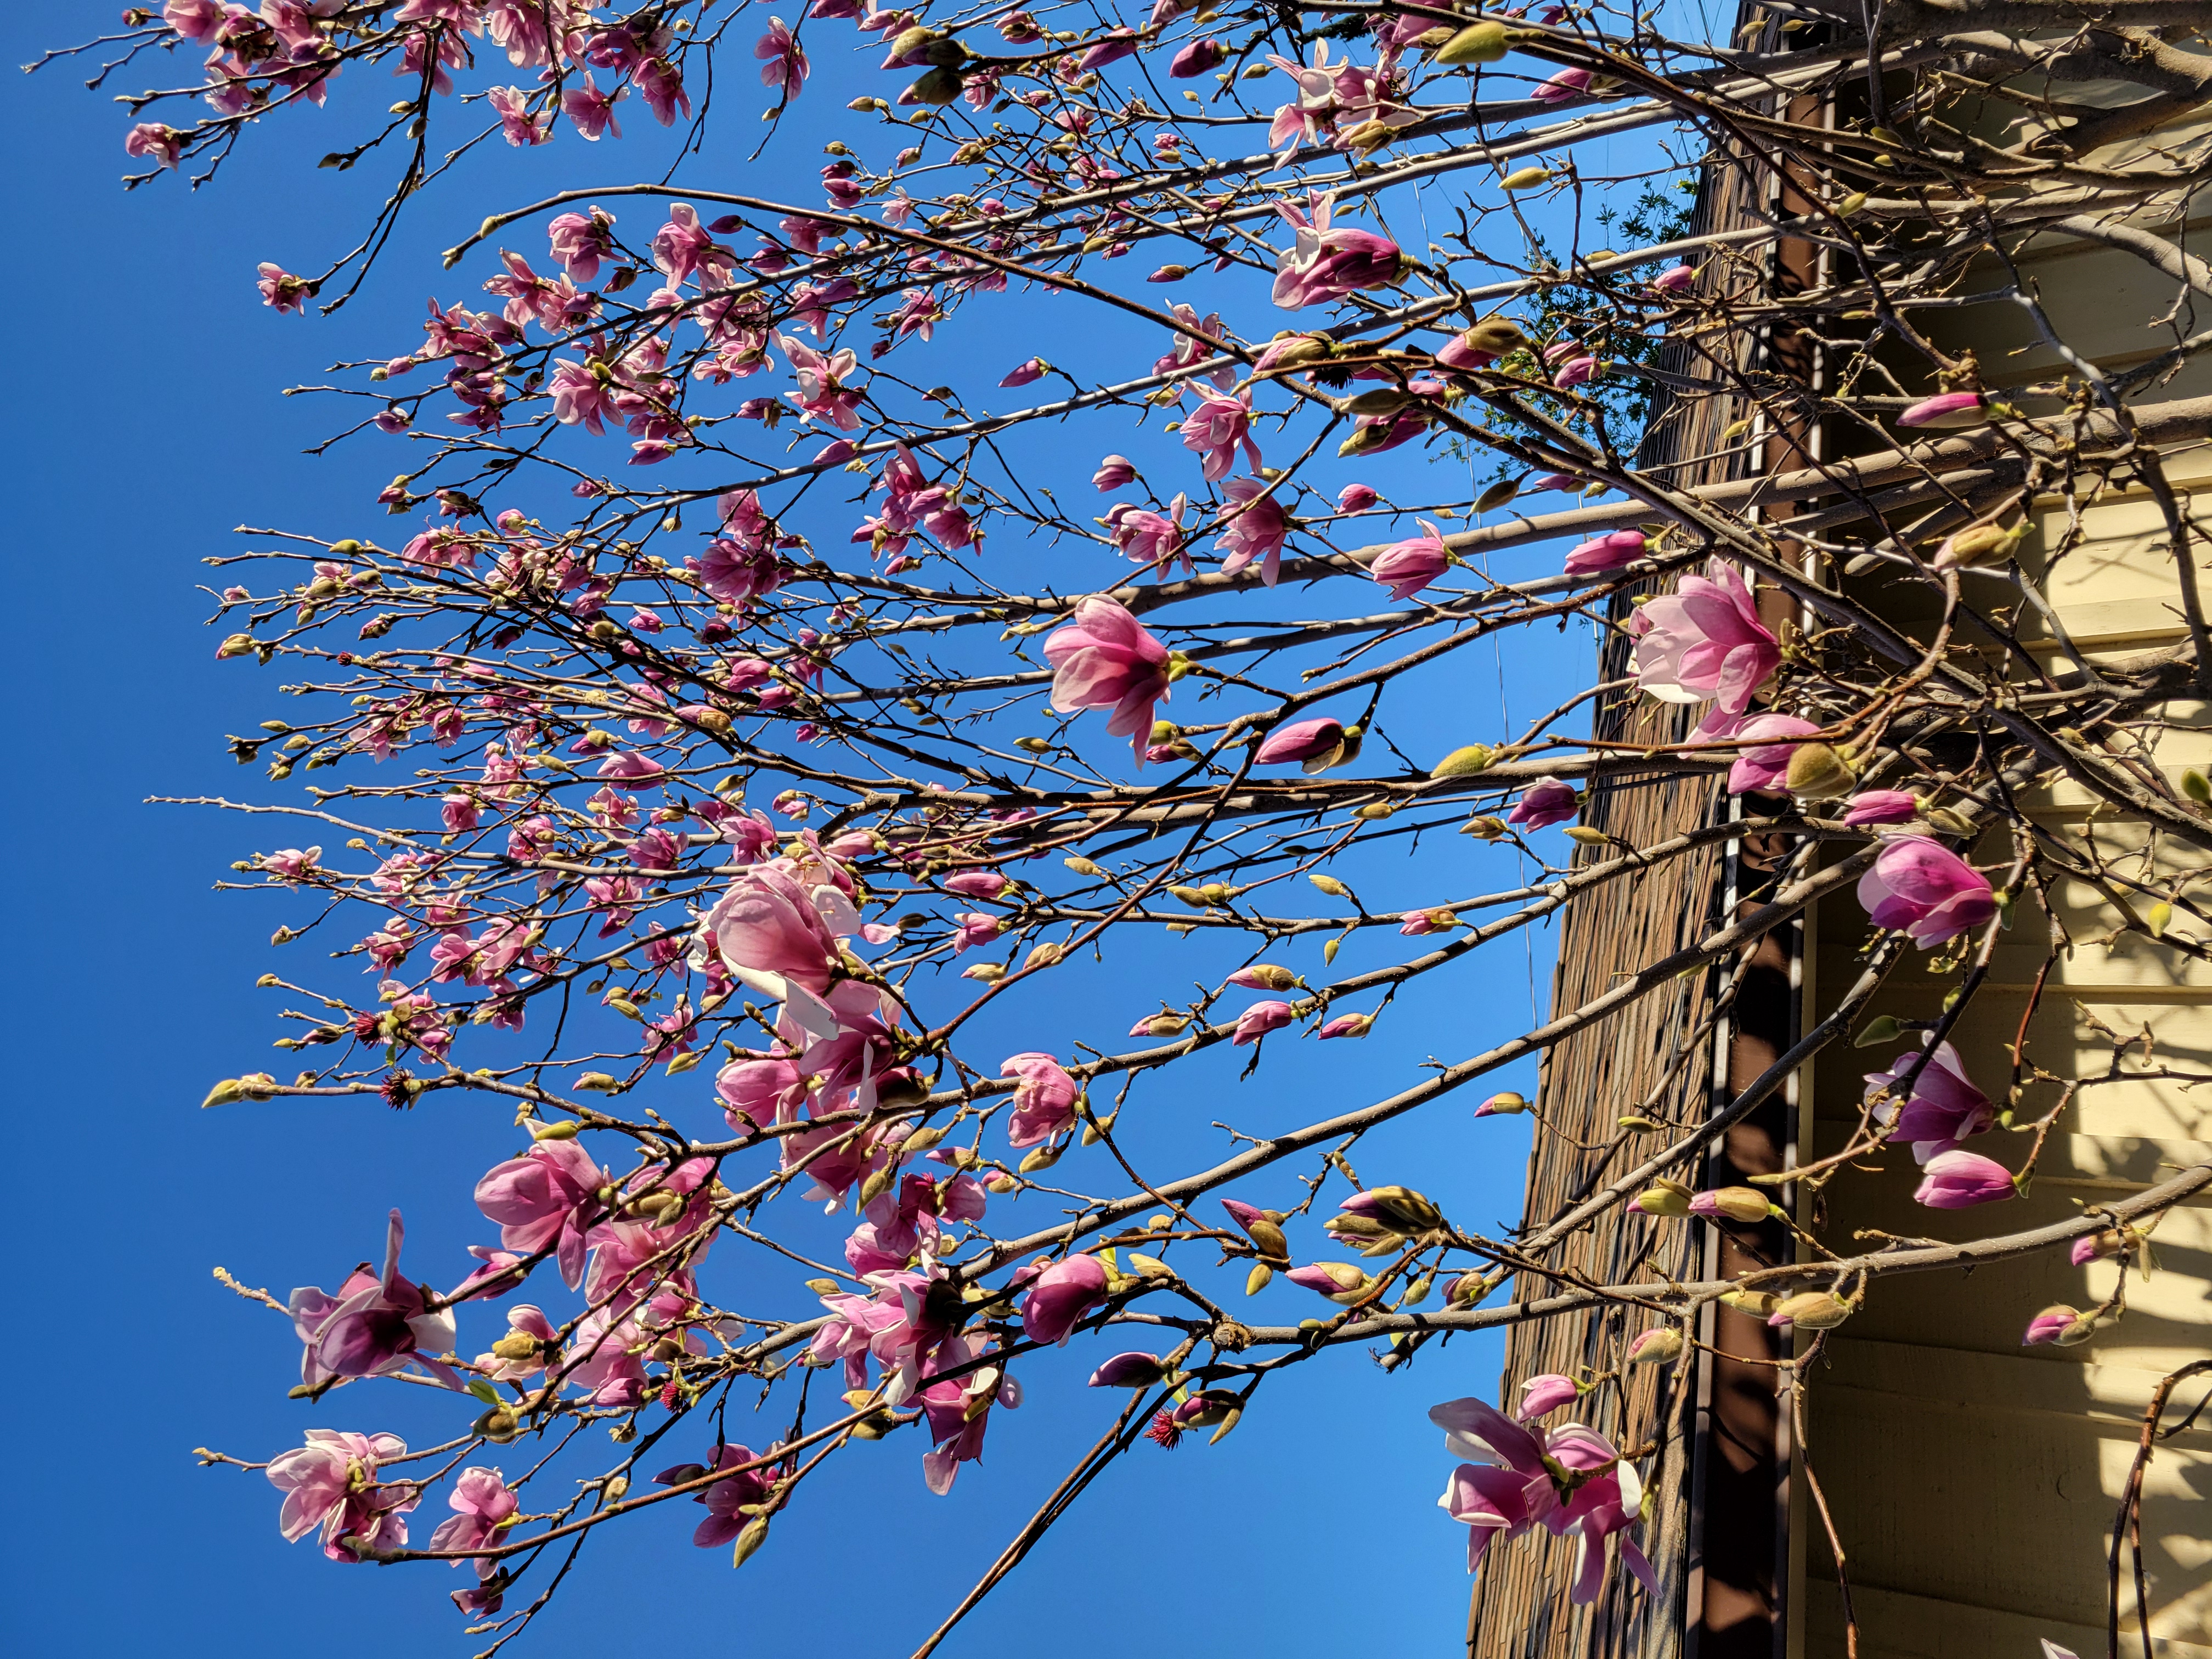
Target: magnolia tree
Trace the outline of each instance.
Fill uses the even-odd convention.
[[[2208,95],[2201,0],[1922,0],[1831,13],[1774,0],[1718,41],[1601,3],[1487,15],[1441,1],[890,9],[823,0],[789,19],[713,0],[170,0],[87,49],[161,85],[125,97],[133,185],[216,176],[236,144],[336,131],[325,168],[385,168],[392,188],[356,242],[323,270],[259,266],[264,302],[304,316],[344,304],[410,215],[483,222],[447,252],[422,333],[340,374],[331,428],[397,457],[382,538],[264,531],[220,580],[221,655],[276,670],[281,714],[233,748],[266,767],[299,833],[234,866],[300,901],[282,932],[331,949],[277,1045],[299,1068],[223,1080],[208,1103],[372,1095],[512,1118],[514,1156],[451,1170],[451,1207],[481,1218],[473,1271],[404,1254],[397,1210],[377,1261],[277,1301],[301,1341],[301,1395],[342,1425],[269,1452],[282,1529],[335,1560],[466,1568],[456,1601],[495,1649],[528,1626],[601,1528],[678,1526],[743,1564],[853,1443],[892,1438],[947,1495],[1044,1346],[1094,1350],[1102,1436],[945,1623],[948,1630],[1115,1459],[1236,1426],[1283,1370],[1618,1304],[1642,1332],[1605,1374],[1511,1379],[1511,1413],[1468,1398],[1433,1408],[1460,1462],[1443,1500],[1479,1556],[1536,1528],[1580,1538],[1577,1599],[1618,1571],[1647,1581],[1641,1448],[1566,1419],[1639,1362],[1687,1370],[1694,1316],[1715,1300],[1825,1333],[1902,1272],[2042,1250],[2127,1260],[2204,1168],[2057,1227],[2003,1227],[2074,1081],[1972,1077],[1951,1045],[2018,899],[2076,875],[2110,896],[2109,923],[2201,960],[2203,912],[2158,866],[2039,831],[2015,805],[2024,785],[2062,775],[2160,839],[2212,848],[2203,778],[2178,792],[2138,757],[2177,702],[2212,690],[2212,650],[2187,556],[2174,560],[2188,644],[2052,678],[2015,630],[2063,628],[2015,556],[2030,503],[2148,486],[2181,554],[2192,540],[2158,447],[2212,432],[2212,403],[2160,401],[2159,386],[2201,349],[2212,269],[2154,230],[2208,170],[2195,132],[2109,159]],[[1864,975],[1765,1079],[1702,1122],[1638,1122],[1597,1189],[1559,1218],[1488,1237],[1358,1154],[1367,1133],[1409,1115],[1465,1114],[1489,1079],[1704,968],[1723,972],[1818,896],[1854,886],[1878,933]],[[1484,948],[1755,829],[1796,847],[1765,903],[1482,1053],[1382,1077],[1323,1115],[1164,1168],[1129,1133],[1205,1049],[1243,1049],[1262,1080],[1304,1044],[1364,1037],[1406,988],[1440,975],[1479,995]],[[1696,1189],[1713,1139],[1858,1018],[1888,966],[1919,950],[1956,993],[1889,1041],[1848,1153],[1909,1144],[1931,1207],[1996,1206],[1978,1243],[1879,1250],[1805,1231],[1800,1256],[1724,1282],[1590,1284],[1565,1264],[1585,1228],[1763,1221],[1775,1188]],[[2145,260],[2174,294],[2163,352],[2121,374],[2073,353],[2008,261],[2051,226]],[[1619,641],[1627,677],[1441,753],[1391,741],[1470,696],[1492,650],[1534,653],[1571,618]],[[2066,368],[2001,399],[1936,337],[1972,267]],[[1593,789],[1674,776],[1741,796],[1743,808],[1641,848],[1577,820]],[[456,206],[507,146],[573,155],[574,189]],[[424,1449],[378,1431],[370,1382],[451,1390],[451,1436]],[[684,137],[680,179],[597,185],[628,126]],[[1073,1048],[1033,1012],[1076,975],[1127,1039]],[[1592,736],[1596,697],[1692,706],[1646,744]],[[1819,428],[1840,455],[1759,488],[1728,475]],[[2021,1308],[2026,1341],[2074,1343],[2124,1310]],[[1206,981],[1188,994],[1128,969],[1164,930]],[[1283,1278],[1314,1316],[1266,1324],[1241,1299]],[[1924,590],[1939,624],[1909,633],[1864,597]],[[1492,555],[1542,545],[1550,574],[1495,580]],[[815,178],[790,132],[836,131]],[[1960,643],[1969,617],[2014,653]],[[1777,283],[1782,241],[1810,275]]]

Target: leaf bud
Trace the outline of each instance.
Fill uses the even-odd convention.
[[[2191,768],[2184,770],[2179,780],[2183,793],[2191,799],[2201,805],[2212,805],[2212,780],[2209,780],[2204,773],[2197,769]]]
[[[1245,1292],[1248,1296],[1255,1295],[1270,1283],[1273,1275],[1273,1270],[1266,1261],[1254,1264],[1247,1277]]]
[[[1485,841],[1495,841],[1502,839],[1509,833],[1509,827],[1504,820],[1494,816],[1478,815],[1462,826],[1460,833],[1470,835]]]
[[[1864,1048],[1884,1044],[1896,1040],[1901,1034],[1904,1029],[1900,1021],[1893,1015],[1884,1014],[1869,1020],[1853,1040],[1853,1048]]]
[[[1063,1148],[1048,1145],[1036,1147],[1024,1157],[1018,1167],[1020,1173],[1030,1174],[1048,1169],[1059,1161]]]

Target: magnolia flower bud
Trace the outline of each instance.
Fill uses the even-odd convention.
[[[742,1567],[766,1540],[769,1524],[767,1516],[757,1515],[746,1523],[735,1540],[732,1552],[732,1563],[733,1569]]]
[[[1508,478],[1492,484],[1478,497],[1474,504],[1477,514],[1488,512],[1509,504],[1518,493],[1519,479]]]
[[[1690,1201],[1690,1213],[1704,1217],[1717,1215],[1747,1224],[1766,1219],[1770,1212],[1770,1202],[1765,1194],[1750,1187],[1737,1186],[1698,1193]]]
[[[1443,1217],[1432,1202],[1421,1194],[1397,1184],[1370,1188],[1346,1200],[1340,1207],[1347,1213],[1364,1215],[1381,1222],[1401,1233],[1411,1235],[1427,1231],[1442,1225]]]
[[[1508,1091],[1493,1095],[1477,1107],[1474,1115],[1478,1118],[1490,1115],[1516,1115],[1528,1110],[1529,1102],[1518,1092]]]
[[[491,1352],[501,1358],[511,1361],[526,1361],[536,1357],[539,1350],[539,1339],[518,1330],[511,1332],[492,1345]]]
[[[1526,335],[1516,323],[1504,317],[1492,317],[1480,321],[1462,333],[1459,342],[1469,349],[1502,356],[1528,343]]]
[[[1514,170],[1499,179],[1498,186],[1503,191],[1511,192],[1538,187],[1551,182],[1554,175],[1551,169],[1539,166],[1532,166]]]
[[[1674,1327],[1660,1327],[1645,1330],[1632,1340],[1626,1352],[1626,1363],[1631,1365],[1666,1363],[1679,1357],[1686,1346],[1682,1333]]]
[[[1796,1326],[1810,1330],[1825,1330],[1838,1328],[1855,1312],[1854,1305],[1825,1291],[1812,1291],[1793,1296],[1779,1303],[1766,1322],[1771,1327]]]
[[[1686,1186],[1662,1177],[1631,1200],[1628,1207],[1650,1215],[1674,1218],[1685,1217],[1691,1213],[1692,1192]]]
[[[1228,982],[1249,988],[1262,988],[1279,991],[1292,988],[1300,982],[1300,976],[1286,967],[1265,963],[1251,964],[1230,975]]]
[[[1504,820],[1493,816],[1476,816],[1462,826],[1460,833],[1474,836],[1484,841],[1495,841],[1504,838],[1509,832],[1509,828]]]
[[[957,70],[942,65],[929,69],[902,94],[901,101],[911,101],[935,106],[947,106],[958,100],[963,87],[963,77]],[[742,1535],[739,1548],[743,1547]]]
[[[1451,751],[1431,769],[1430,777],[1437,779],[1478,775],[1492,764],[1495,751],[1490,746],[1478,743],[1463,746]]]
[[[1115,1355],[1104,1362],[1089,1378],[1088,1387],[1105,1387],[1147,1388],[1163,1380],[1172,1369],[1165,1360],[1147,1352],[1133,1352]]]
[[[1795,795],[1814,799],[1833,799],[1850,793],[1856,786],[1856,777],[1849,765],[1833,748],[1823,743],[1809,742],[1798,744],[1790,755],[1784,779],[1785,787]]]
[[[1254,1264],[1247,1277],[1245,1293],[1249,1296],[1256,1294],[1271,1282],[1274,1270],[1266,1262]]]
[[[1717,1299],[1722,1304],[1737,1311],[1763,1320],[1771,1315],[1780,1304],[1780,1298],[1772,1293],[1752,1290],[1739,1290],[1724,1292]]]
[[[1458,31],[1437,51],[1434,62],[1451,66],[1500,61],[1510,49],[1510,39],[1507,26],[1497,21],[1485,21]]]
[[[520,1419],[514,1412],[505,1405],[495,1407],[481,1414],[473,1424],[471,1431],[494,1443],[508,1443],[519,1435],[520,1425]]]
[[[1978,567],[1999,564],[2010,556],[2028,532],[2026,521],[2008,530],[1992,525],[1976,525],[1947,538],[1938,547],[1932,562],[1937,569],[1946,569],[1956,567]]]

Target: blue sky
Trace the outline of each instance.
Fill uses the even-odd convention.
[[[398,464],[374,444],[306,459],[332,414],[279,388],[411,343],[426,291],[465,298],[486,270],[437,275],[434,251],[549,176],[612,182],[641,174],[641,149],[560,143],[478,190],[441,192],[422,204],[365,294],[333,320],[280,319],[258,304],[251,276],[264,257],[304,270],[358,227],[374,180],[312,170],[336,131],[327,119],[275,122],[193,198],[173,178],[125,195],[122,112],[63,66],[16,82],[4,109],[11,224],[60,280],[19,286],[7,414],[16,625],[6,670],[20,745],[5,831],[18,882],[7,993],[20,1036],[11,1074],[30,1304],[18,1315],[13,1498],[0,1517],[1,1644],[24,1659],[92,1653],[264,1655],[469,1654],[442,1569],[340,1568],[276,1534],[276,1496],[259,1475],[194,1466],[196,1445],[265,1459],[313,1426],[396,1430],[418,1443],[453,1431],[447,1401],[359,1387],[313,1407],[287,1401],[298,1349],[285,1324],[214,1284],[217,1263],[252,1285],[330,1285],[377,1246],[387,1206],[407,1211],[410,1263],[429,1273],[488,1233],[466,1197],[477,1172],[512,1150],[506,1123],[363,1103],[197,1108],[211,1080],[268,1065],[276,1002],[252,982],[283,960],[268,945],[283,901],[210,892],[233,858],[298,840],[210,810],[145,804],[155,794],[275,799],[281,787],[226,756],[224,738],[270,715],[276,673],[214,659],[201,558],[236,550],[234,525],[288,526],[335,538],[384,524],[371,498]],[[944,1652],[1023,1656],[1201,1632],[1280,1656],[1328,1653],[1387,1638],[1406,1652],[1445,1651],[1464,1625],[1463,1534],[1432,1506],[1449,1464],[1423,1413],[1434,1401],[1497,1389],[1499,1345],[1463,1338],[1389,1378],[1356,1352],[1297,1369],[1224,1443],[1126,1458]],[[652,1513],[587,1552],[555,1620],[517,1651],[642,1651],[702,1618],[759,1647],[793,1639],[856,1659],[906,1656],[1098,1432],[1116,1404],[1079,1386],[1105,1347],[1051,1355],[1025,1375],[1030,1404],[994,1425],[989,1455],[944,1500],[923,1490],[910,1436],[839,1459],[743,1574],[688,1542],[694,1514]],[[1212,1120],[1283,1124],[1403,1087],[1425,1056],[1455,1060],[1528,1023],[1532,980],[1548,1002],[1547,939],[1406,996],[1367,1044],[1285,1051],[1240,1091],[1232,1061],[1159,1085],[1150,1147],[1164,1160],[1218,1152]],[[1492,1228],[1518,1212],[1526,1135],[1517,1121],[1472,1122],[1473,1094],[1373,1136],[1358,1156],[1364,1176],[1419,1185],[1472,1224]],[[1392,726],[1413,753],[1498,735],[1501,694],[1524,719],[1585,672],[1587,633],[1537,641],[1510,664],[1471,653],[1428,718]],[[115,15],[103,3],[10,9],[0,23],[10,63]],[[1097,1030],[1085,987],[1024,1014],[1013,1046],[1057,1048]],[[1163,947],[1126,957],[1107,1015],[1179,988],[1196,973]],[[819,161],[798,133],[762,162],[714,173],[734,187],[799,189]],[[1465,843],[1437,854],[1454,893],[1512,884],[1511,854]],[[1261,1316],[1293,1319],[1316,1309],[1285,1285],[1257,1304]],[[1554,568],[1555,550],[1518,553],[1504,575]],[[739,97],[730,143],[753,142],[749,96]]]

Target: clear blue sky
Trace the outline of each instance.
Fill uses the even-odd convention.
[[[372,179],[312,170],[337,130],[327,118],[272,122],[195,199],[172,176],[127,197],[118,186],[126,117],[64,65],[15,82],[3,116],[16,256],[51,273],[16,287],[6,411],[15,641],[6,659],[16,746],[5,828],[17,884],[8,976],[19,1249],[10,1500],[0,1511],[0,1646],[20,1659],[161,1651],[179,1659],[473,1652],[445,1595],[461,1581],[439,1569],[340,1568],[276,1535],[276,1497],[260,1475],[194,1467],[196,1445],[265,1459],[313,1426],[396,1430],[419,1443],[453,1431],[449,1402],[356,1387],[314,1407],[287,1401],[298,1358],[288,1326],[214,1284],[216,1264],[276,1291],[336,1279],[376,1246],[388,1205],[407,1211],[410,1262],[431,1273],[488,1233],[466,1194],[510,1132],[457,1114],[278,1103],[198,1110],[211,1080],[269,1065],[276,1004],[252,983],[268,967],[282,901],[210,892],[233,857],[296,840],[216,811],[143,804],[151,794],[268,799],[279,787],[228,758],[223,740],[270,714],[276,674],[213,659],[200,558],[236,549],[234,525],[284,525],[334,537],[383,523],[370,498],[398,464],[374,443],[311,461],[330,410],[277,392],[341,358],[389,355],[415,337],[425,291],[464,299],[485,271],[438,276],[434,252],[526,187],[507,156],[498,187],[425,202],[366,295],[335,320],[277,319],[252,289],[258,258],[307,269],[357,228]],[[1499,1345],[1465,1339],[1387,1379],[1357,1352],[1298,1369],[1226,1443],[1126,1458],[945,1652],[1023,1656],[1192,1636],[1276,1655],[1448,1651],[1464,1623],[1463,1533],[1432,1506],[1449,1463],[1423,1413],[1434,1401],[1497,1389]],[[644,1653],[705,1621],[740,1651],[793,1641],[853,1659],[902,1659],[1093,1438],[1117,1402],[1079,1388],[1096,1343],[1030,1367],[1028,1407],[994,1423],[988,1456],[944,1500],[926,1493],[910,1436],[842,1458],[742,1575],[689,1542],[690,1506],[628,1522],[586,1554],[559,1615],[515,1651]],[[1285,1121],[1401,1087],[1425,1054],[1455,1060],[1528,1023],[1531,973],[1548,1001],[1547,940],[1403,999],[1369,1043],[1285,1052],[1241,1094],[1225,1056],[1161,1152],[1218,1150],[1212,1116]],[[1366,1143],[1362,1174],[1422,1186],[1473,1225],[1492,1227],[1518,1211],[1526,1134],[1517,1121],[1471,1122],[1473,1094]],[[1436,749],[1497,734],[1502,676],[1486,653],[1480,675],[1396,733]],[[113,22],[115,0],[6,9],[6,61]],[[1513,713],[1524,718],[1585,671],[1588,635],[1575,631],[1510,666]],[[610,184],[648,173],[639,148],[579,145],[565,135],[537,165]],[[749,170],[734,154],[711,177],[755,189],[812,175],[814,149],[794,142]],[[1063,1005],[1031,1014],[1014,1046],[1066,1049],[1090,1012]],[[1510,854],[1461,843],[1453,892],[1510,884]],[[724,132],[733,147],[755,141],[749,75]],[[1317,1310],[1280,1285],[1259,1307],[1287,1320]],[[1518,555],[1504,575],[1555,568],[1556,551]]]

